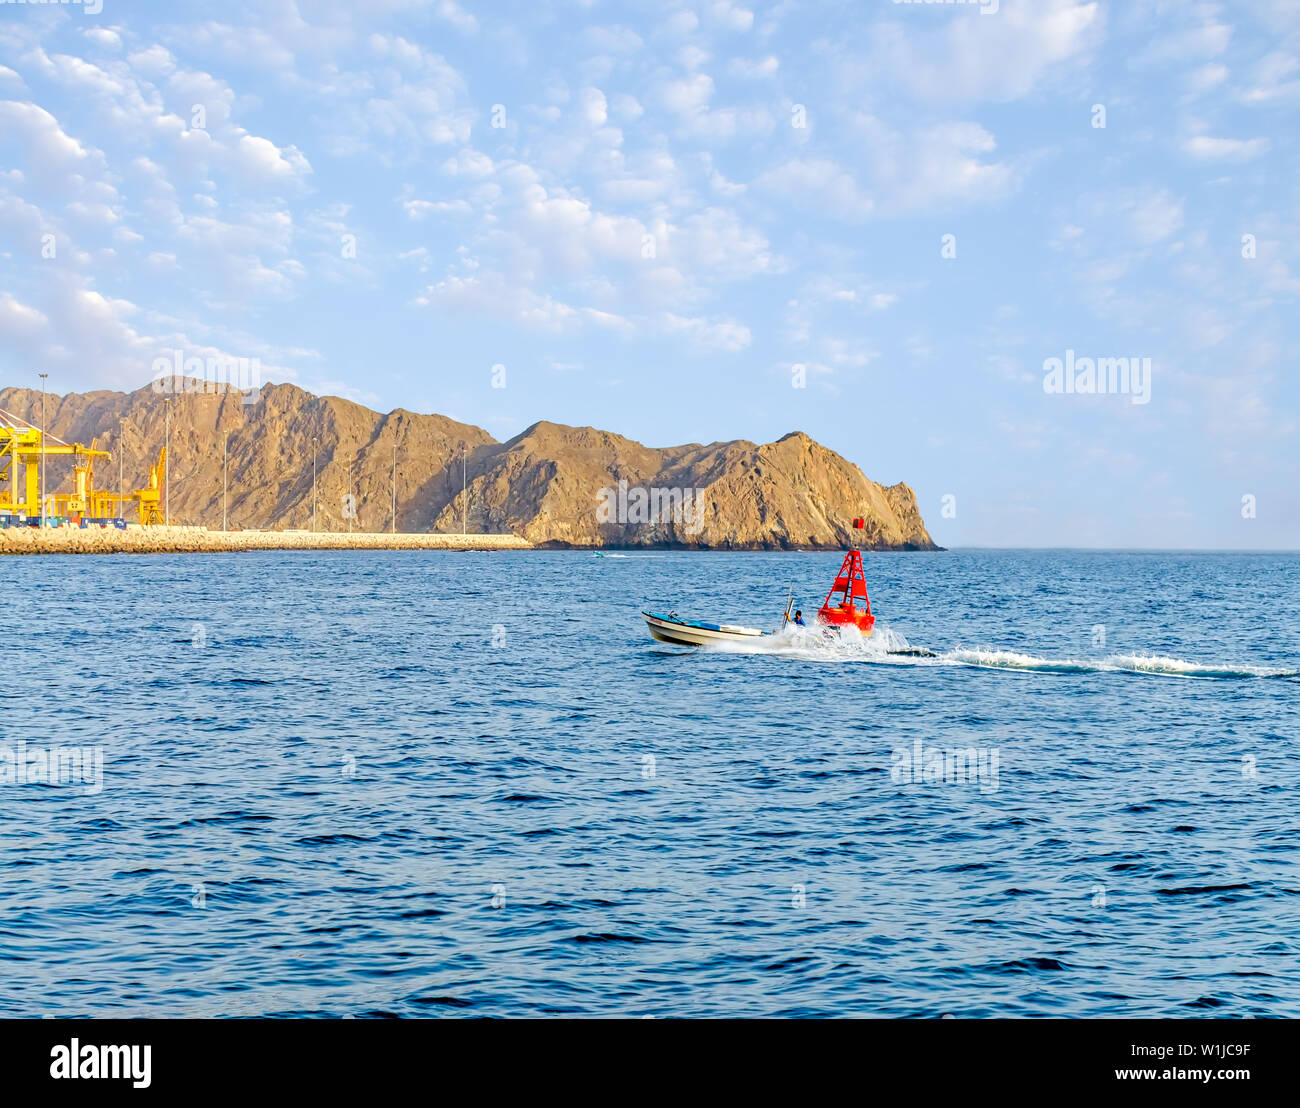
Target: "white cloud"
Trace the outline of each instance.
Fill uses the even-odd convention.
[[[463,33],[472,34],[478,30],[478,22],[474,15],[467,12],[452,0],[437,0],[432,6],[432,10],[435,16]]]
[[[683,310],[710,298],[718,284],[779,272],[783,266],[764,236],[729,209],[705,207],[671,220],[662,215],[646,219],[604,211],[572,190],[546,182],[536,168],[522,163],[497,164],[489,184],[495,191],[464,214],[471,218],[456,267],[442,280],[427,287],[417,303],[460,314],[481,314],[512,320],[527,328],[560,333],[594,331],[674,337],[697,349],[738,350],[750,342],[744,323]],[[646,200],[661,191],[655,178],[624,177],[603,189],[627,200],[643,193]],[[414,216],[433,210],[433,201],[406,201],[407,211]],[[672,159],[662,155],[656,172],[668,180],[677,172]]]
[[[0,295],[0,333],[19,356],[48,368],[56,388],[136,388],[150,380],[153,359],[178,348],[198,357],[260,357],[265,374],[281,381],[297,376],[291,368],[273,363],[272,350],[259,343],[238,346],[216,345],[195,336],[200,325],[155,317],[148,332],[138,322],[147,314],[131,301],[108,295],[64,276],[44,296],[44,310],[20,302],[8,294]]]
[[[666,312],[659,321],[659,326],[667,335],[685,337],[692,346],[703,351],[739,352],[749,346],[752,340],[751,332],[747,326],[731,320],[712,320],[696,317],[685,317]]]
[[[0,101],[0,132],[15,136],[25,145],[29,168],[43,174],[66,173],[69,169],[80,168],[87,158],[87,152],[80,142],[66,133],[52,114],[33,102]]]
[[[1017,187],[1021,173],[1014,165],[988,159],[997,147],[994,136],[975,123],[956,122],[933,125],[907,134],[893,129],[871,116],[855,116],[853,129],[871,154],[864,167],[871,179],[862,181],[851,171],[830,158],[811,156],[791,159],[759,176],[754,187],[789,201],[796,208],[848,221],[908,212],[986,204],[1003,198]]]
[[[197,48],[215,59],[244,66],[258,66],[269,70],[293,72],[295,65],[295,53],[281,38],[257,27],[246,25],[238,27],[213,21],[208,21],[178,30],[174,38],[168,38],[181,50],[191,51]]]
[[[753,183],[755,188],[786,200],[799,210],[816,212],[847,220],[861,220],[870,216],[874,208],[874,200],[861,189],[853,175],[829,157],[793,158],[759,176]]]
[[[664,81],[656,90],[656,98],[659,104],[669,111],[681,116],[693,116],[706,108],[714,90],[714,82],[707,74],[699,73],[692,76]]]
[[[734,32],[744,32],[752,29],[754,18],[753,12],[734,3],[729,0],[715,0],[708,8],[708,13],[711,20],[726,30]]]
[[[733,211],[720,208],[710,208],[685,218],[676,228],[667,232],[666,257],[688,271],[700,271],[715,277],[739,279],[760,274],[780,272],[783,267],[771,252],[766,238],[755,228],[745,225]]]
[[[94,27],[83,32],[86,38],[103,48],[113,51],[121,50],[122,42],[121,37],[116,31],[109,28]]]
[[[676,55],[681,67],[691,72],[699,69],[712,59],[712,54],[700,46],[693,44],[689,44],[682,47]]]
[[[1252,86],[1244,92],[1242,98],[1247,104],[1260,104],[1300,97],[1300,59],[1294,54],[1278,50],[1268,53],[1258,64],[1254,72]]]
[[[376,65],[365,72],[358,89],[345,84],[328,90],[320,119],[327,127],[326,141],[332,153],[343,156],[377,152],[387,164],[419,161],[428,146],[468,145],[477,111],[470,104],[463,75],[442,57],[397,35],[374,33],[366,40],[367,50]]]
[[[939,29],[929,30],[937,21],[918,18],[922,13],[897,8],[897,22],[871,25],[867,59],[850,54],[842,60],[842,75],[852,86],[861,83],[864,74],[906,89],[919,98],[929,100],[1016,99],[1061,70],[1064,65],[1084,56],[1100,39],[1105,16],[1097,0],[1036,0],[1019,5],[1003,4],[991,18],[962,18],[976,13],[943,13],[952,17],[939,20]]]
[[[1140,246],[1149,246],[1162,241],[1177,233],[1184,225],[1184,202],[1165,189],[1126,189],[1100,202],[1099,212],[1115,214],[1127,228],[1132,239]]]
[[[610,105],[615,115],[625,122],[635,121],[644,114],[644,110],[638,100],[629,94],[620,93],[613,96],[610,101]]]
[[[588,43],[597,51],[609,53],[626,54],[639,50],[643,45],[643,39],[632,29],[622,26],[613,25],[611,26],[593,26],[586,29],[585,36]]]
[[[490,176],[495,168],[492,159],[480,151],[466,147],[442,164],[442,171],[450,176],[476,179]]]
[[[17,342],[24,338],[32,337],[40,333],[47,327],[49,322],[46,316],[36,309],[17,300],[10,293],[0,293],[0,333],[10,342]]]
[[[595,127],[604,125],[608,120],[607,101],[605,95],[599,88],[584,88],[579,95],[579,107],[582,119],[588,126]]]
[[[1195,135],[1184,140],[1183,147],[1186,153],[1199,160],[1249,160],[1266,153],[1271,145],[1267,138],[1255,138],[1246,140],[1200,135]]]
[[[1189,6],[1190,12],[1202,21],[1192,26],[1172,31],[1157,31],[1149,45],[1130,62],[1134,67],[1173,62],[1185,62],[1220,56],[1227,50],[1233,33],[1232,26],[1218,21],[1210,6]]]
[[[699,23],[697,15],[692,11],[684,9],[673,14],[663,25],[662,33],[671,36],[680,36],[692,33],[698,29]]]
[[[547,294],[537,293],[495,271],[473,276],[451,276],[425,289],[415,302],[418,306],[436,306],[451,314],[466,313],[510,320],[528,329],[572,334],[589,326],[610,330],[630,331],[632,325],[621,316],[591,308],[571,305]]]
[[[1229,70],[1225,65],[1215,62],[1200,66],[1189,75],[1187,83],[1191,91],[1197,94],[1203,93],[1218,86],[1224,82],[1229,75]]]
[[[239,140],[236,150],[235,166],[238,170],[255,178],[292,178],[310,172],[310,166],[305,157],[293,145],[282,149],[265,138],[244,134]]]
[[[446,201],[429,201],[418,199],[403,201],[403,209],[410,220],[422,220],[431,215],[446,214],[466,215],[471,213],[473,209],[469,203],[462,199]]]
[[[773,54],[760,59],[734,58],[729,68],[733,74],[743,79],[769,79],[776,76],[780,66],[779,61]]]

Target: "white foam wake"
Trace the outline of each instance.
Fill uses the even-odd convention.
[[[878,623],[870,637],[864,637],[856,627],[840,627],[828,632],[820,627],[801,627],[790,625],[769,636],[731,642],[721,642],[702,648],[715,653],[742,654],[767,654],[812,661],[835,662],[859,662],[885,664],[915,664],[936,659],[891,653],[912,649],[906,638],[900,633]]]
[[[977,649],[957,649],[941,655],[942,659],[952,663],[979,667],[1047,673],[1123,672],[1154,676],[1211,679],[1252,678],[1283,678],[1300,676],[1300,670],[1235,663],[1201,663],[1151,654],[1115,654],[1102,659],[1049,659],[1018,652],[989,648]]]
[[[1195,662],[1153,654],[1116,654],[1100,659],[1073,658],[1055,659],[989,646],[930,653],[913,647],[902,633],[878,623],[872,636],[865,638],[854,628],[840,628],[826,635],[821,628],[802,628],[790,626],[770,636],[734,642],[721,642],[701,648],[712,653],[771,655],[831,663],[849,662],[900,665],[950,665],[1044,674],[1125,673],[1191,679],[1300,678],[1300,669],[1222,662]]]
[[[1105,661],[1109,668],[1121,671],[1174,677],[1211,678],[1278,677],[1300,677],[1300,670],[1276,668],[1243,664],[1227,665],[1214,663],[1202,664],[1151,654],[1113,655]]]
[[[978,667],[1036,672],[1077,673],[1093,671],[1103,668],[1097,663],[1075,659],[1053,660],[1013,651],[988,648],[984,649],[957,649],[941,655],[942,659],[951,663]]]

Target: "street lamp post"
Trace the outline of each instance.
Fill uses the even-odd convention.
[[[467,491],[466,468],[466,446],[463,442],[462,447],[462,498],[463,502],[462,507],[462,534],[468,534],[467,523],[467,508],[468,504]]]
[[[392,466],[391,518],[390,532],[395,534],[396,511],[395,480],[396,473],[396,436],[393,443]]]
[[[224,436],[223,445],[223,524],[222,528],[223,532],[227,530],[227,508],[228,486],[228,442],[229,432],[227,431]]]
[[[42,381],[41,414],[41,454],[40,475],[41,489],[39,510],[40,514],[40,528],[44,529],[46,525],[46,454],[45,444],[46,432],[45,424],[46,420],[45,411],[46,381],[48,374],[43,372],[38,375]]]
[[[171,400],[168,396],[165,407],[165,440],[164,463],[164,526],[170,526],[169,504],[170,498],[170,482],[169,478],[170,456],[170,422]]]

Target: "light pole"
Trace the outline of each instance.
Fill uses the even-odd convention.
[[[125,520],[124,487],[124,471],[123,466],[124,446],[123,442],[124,432],[124,419],[119,419],[119,438],[117,443],[119,458],[119,517]]]
[[[392,482],[391,505],[391,522],[390,533],[395,534],[396,510],[395,487],[396,465],[396,435],[393,442],[392,465]]]
[[[227,430],[224,436],[223,447],[223,532],[227,530],[227,506],[228,484],[228,440],[229,434]]]
[[[463,511],[462,534],[468,534],[467,523],[467,507],[468,503],[467,494],[466,465],[466,444],[462,443],[462,486]]]
[[[47,373],[39,373],[42,383],[41,412],[41,453],[40,476],[41,489],[40,518],[40,528],[44,529],[46,525],[46,457],[45,440],[46,436],[45,421],[45,402]]]
[[[316,475],[317,469],[317,455],[318,445],[313,441],[312,493],[311,524],[311,530],[314,534],[316,527],[316,519],[317,479]]]
[[[165,516],[164,525],[170,527],[169,505],[170,495],[169,469],[170,465],[170,447],[169,449],[171,400],[170,396],[166,399],[165,410],[165,438],[164,461],[164,512]]]

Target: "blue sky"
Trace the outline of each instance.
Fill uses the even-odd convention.
[[[803,429],[883,482],[910,482],[940,543],[1300,549],[1297,347],[1300,288],[1300,3],[1043,0],[958,4],[548,0],[480,5],[394,0],[196,4],[105,1],[99,6],[0,4],[0,384],[35,385],[42,369],[56,392],[139,387],[170,351],[260,359],[263,376],[379,407],[446,413],[507,439],[537,419],[598,426],[655,445],[737,438],[766,441]],[[1045,361],[1076,357],[1151,359],[1150,397],[1045,393]]]

